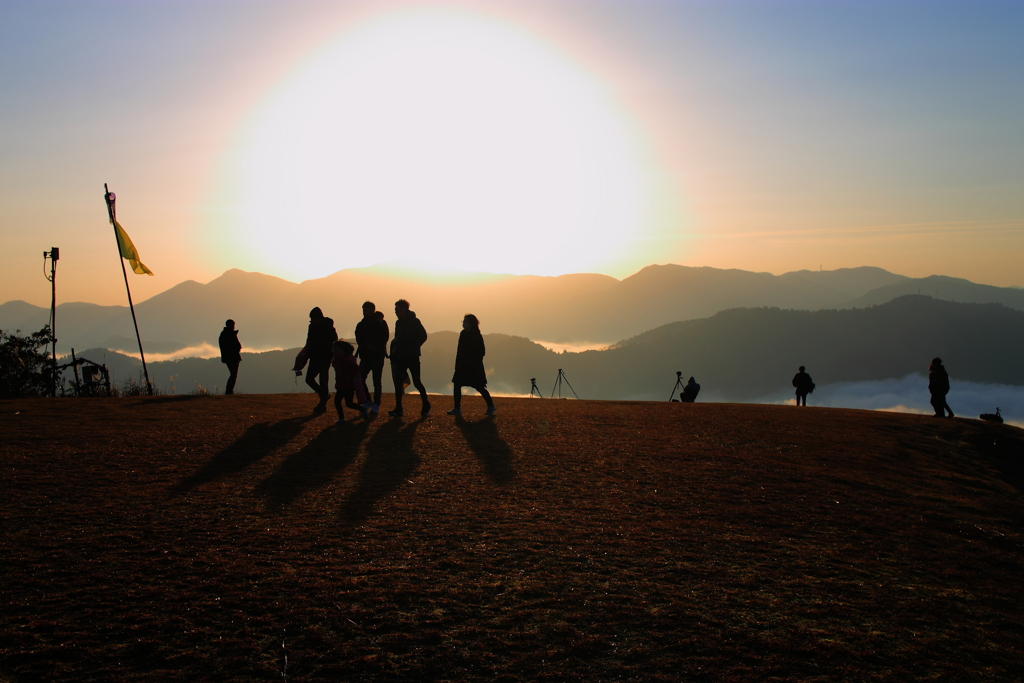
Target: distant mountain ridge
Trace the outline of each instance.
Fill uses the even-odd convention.
[[[166,352],[205,343],[214,345],[225,318],[235,319],[246,349],[290,348],[302,343],[311,307],[321,307],[344,337],[351,337],[364,300],[372,300],[393,321],[392,303],[399,298],[408,299],[429,332],[459,329],[462,315],[471,311],[481,319],[483,331],[559,343],[615,343],[668,323],[707,317],[729,308],[754,307],[813,310],[880,304],[902,294],[939,292],[943,298],[1001,304],[1024,311],[1024,290],[984,286],[952,278],[912,279],[873,267],[820,271],[797,271],[777,276],[767,273],[672,265],[652,265],[622,280],[599,274],[579,274],[550,277],[455,273],[423,278],[388,265],[340,271],[325,278],[296,283],[259,273],[230,270],[206,285],[189,280],[136,305],[141,333],[147,348]],[[101,347],[133,350],[134,333],[127,307],[65,302],[57,310],[58,349]],[[0,329],[39,330],[48,320],[48,310],[21,302],[0,304]]]
[[[749,401],[786,388],[799,365],[806,365],[817,384],[901,378],[912,373],[925,373],[932,356],[942,356],[955,380],[1024,386],[1024,313],[998,304],[963,304],[910,294],[882,305],[861,309],[804,311],[763,308],[730,309],[706,318],[672,323],[635,336],[607,350],[557,354],[523,337],[485,333],[487,352],[485,360],[491,391],[527,395],[533,376],[547,397],[559,368],[563,368],[572,387],[582,398],[667,400],[677,370],[696,377],[702,385],[702,400]],[[256,354],[243,353],[238,390],[245,393],[284,393],[308,391],[303,382],[288,371],[297,349]],[[166,392],[174,383],[179,393],[187,393],[197,385],[222,388],[228,372],[218,359],[187,359],[150,364],[150,378]],[[458,336],[455,332],[432,332],[422,351],[423,378],[429,392],[449,392]],[[117,382],[139,375],[139,361],[95,349],[80,353],[91,360],[110,364]],[[392,391],[390,379],[385,377],[384,390]],[[562,395],[572,396],[567,386]]]

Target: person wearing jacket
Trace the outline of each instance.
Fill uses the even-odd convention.
[[[427,334],[422,324],[411,310],[408,301],[401,299],[395,303],[395,313],[397,318],[394,328],[394,334],[390,350],[391,368],[395,391],[396,408],[388,413],[395,418],[403,415],[402,401],[406,383],[405,378],[407,373],[411,375],[412,383],[419,392],[422,402],[421,416],[428,415],[431,407],[426,390],[420,378],[420,348],[427,339]]]
[[[239,366],[241,360],[240,351],[242,347],[238,338],[238,331],[234,329],[235,321],[228,319],[219,337],[219,344],[221,355],[221,361],[226,364],[229,370],[229,377],[225,389],[225,395],[233,395]]]
[[[311,310],[309,315],[310,319],[305,346],[309,361],[308,368],[306,372],[306,384],[321,397],[318,403],[313,410],[314,414],[326,412],[329,395],[329,376],[333,354],[332,344],[339,339],[332,319],[324,315],[318,306]]]
[[[949,379],[948,374],[942,363],[941,358],[937,357],[932,360],[929,369],[929,384],[928,386],[931,397],[930,402],[935,412],[934,417],[954,417],[953,411],[949,407],[946,401],[946,397],[950,389]]]
[[[367,395],[363,378],[354,355],[354,348],[348,341],[338,340],[333,343],[333,354],[332,366],[335,372],[335,394],[334,403],[338,416],[337,424],[345,424],[342,401],[352,409],[358,410],[364,419],[368,418],[372,406]],[[353,397],[359,400],[354,401]]]
[[[793,377],[792,384],[796,389],[796,405],[799,406],[801,405],[806,406],[806,398],[807,394],[812,392],[814,388],[814,384],[809,374],[805,372],[805,367],[800,365],[799,372]]]
[[[377,311],[374,303],[367,301],[362,306],[363,318],[357,325],[355,329],[355,337],[358,347],[359,367],[363,382],[372,374],[373,390],[373,403],[372,412],[378,412],[382,393],[382,375],[385,359],[387,355],[387,346],[390,336],[390,330],[384,318],[383,313]]]
[[[454,387],[454,409],[448,412],[449,415],[461,415],[461,391],[463,386],[468,386],[476,390],[484,398],[487,405],[486,415],[492,415],[497,411],[492,399],[486,388],[487,381],[483,360],[486,352],[483,338],[479,328],[479,321],[474,314],[465,314],[462,324],[463,328],[458,341],[455,369],[452,380]]]

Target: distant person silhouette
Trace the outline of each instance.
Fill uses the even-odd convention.
[[[332,366],[335,371],[336,382],[334,403],[338,416],[337,425],[345,422],[342,406],[342,399],[352,409],[359,410],[363,418],[367,418],[372,405],[367,395],[362,375],[353,354],[354,348],[348,341],[338,340],[333,343],[332,347],[333,353]],[[359,399],[358,403],[352,400],[354,396]]]
[[[928,386],[931,397],[930,401],[935,411],[934,417],[947,417],[951,418],[955,415],[946,402],[946,397],[950,389],[949,379],[948,374],[942,363],[941,358],[934,357],[929,368],[929,384]]]
[[[463,330],[459,336],[454,374],[452,380],[454,387],[454,409],[448,412],[449,415],[461,415],[461,391],[463,386],[468,386],[479,392],[487,404],[486,415],[493,415],[497,410],[490,395],[486,388],[487,381],[483,360],[486,352],[483,338],[479,328],[479,321],[474,314],[466,314],[462,322]]]
[[[238,338],[238,332],[235,328],[235,321],[228,319],[219,337],[219,344],[221,355],[221,361],[226,364],[229,370],[229,377],[225,389],[225,395],[233,395],[236,382],[239,365],[241,360],[240,351],[242,347]]]
[[[390,330],[384,318],[383,312],[377,311],[374,303],[367,301],[362,306],[363,318],[357,325],[355,329],[355,336],[358,347],[359,367],[363,382],[372,372],[373,392],[373,401],[372,412],[378,412],[382,393],[382,375],[385,359],[387,355],[387,346],[390,336]]]
[[[320,400],[313,410],[314,414],[326,412],[328,399],[330,395],[328,382],[333,353],[332,344],[339,339],[332,319],[324,316],[320,308],[316,307],[311,310],[309,315],[310,319],[305,347],[309,362],[306,374],[306,383],[320,396]]]
[[[793,377],[792,384],[796,389],[796,405],[799,406],[801,405],[806,406],[806,396],[814,390],[815,386],[809,374],[805,372],[805,367],[800,365],[799,372]]]
[[[680,402],[694,402],[700,390],[700,385],[696,383],[695,378],[691,376],[680,394]]]
[[[408,301],[401,299],[395,303],[395,313],[397,318],[394,329],[394,337],[391,343],[390,354],[392,377],[395,390],[396,408],[388,413],[393,417],[403,416],[402,400],[405,389],[404,379],[407,372],[411,375],[412,382],[419,392],[422,400],[421,415],[428,416],[431,406],[427,397],[427,392],[420,378],[420,348],[427,339],[427,334],[422,324],[411,309]]]

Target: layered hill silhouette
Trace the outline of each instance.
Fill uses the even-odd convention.
[[[747,401],[787,388],[799,365],[806,365],[818,384],[898,378],[916,372],[924,373],[932,356],[942,356],[955,380],[1024,386],[1024,313],[998,304],[964,304],[911,294],[880,305],[862,309],[807,311],[759,308],[729,309],[707,318],[671,323],[630,338],[610,348],[579,353],[555,353],[523,337],[485,333],[487,352],[485,362],[492,391],[526,395],[533,377],[547,396],[559,368],[564,370],[574,390],[583,398],[666,400],[676,371],[695,376],[703,386],[701,400]],[[249,393],[285,393],[309,390],[288,371],[297,349],[243,354],[238,390]],[[150,377],[163,391],[185,393],[200,385],[206,388],[222,387],[228,373],[217,359],[192,358],[150,364]],[[433,332],[423,348],[423,378],[430,392],[449,392],[458,335],[452,331]],[[98,349],[81,353],[92,360],[109,364],[117,381],[139,376],[140,363],[132,358]],[[391,390],[390,379],[385,378],[385,390]],[[566,386],[562,395],[573,396]]]
[[[225,318],[236,319],[243,343],[253,349],[289,348],[302,342],[308,311],[318,305],[335,320],[341,335],[350,336],[359,317],[361,303],[369,298],[391,317],[391,305],[399,298],[408,298],[429,331],[457,330],[464,313],[475,312],[487,331],[558,343],[610,344],[671,322],[707,317],[728,308],[761,306],[813,310],[878,304],[907,293],[938,294],[938,298],[1001,304],[1024,311],[1024,290],[990,287],[950,278],[916,280],[871,267],[825,271],[797,271],[778,276],[767,273],[654,264],[621,281],[604,275],[581,274],[546,277],[451,272],[438,277],[404,267],[383,265],[369,268],[343,270],[325,278],[296,283],[258,273],[231,270],[207,284],[187,281],[136,305],[142,337],[149,352],[165,353],[202,344],[213,344]],[[60,349],[101,347],[118,350],[135,350],[134,333],[127,307],[64,302],[57,307],[57,330]],[[49,318],[47,309],[16,301],[0,305],[0,329],[39,330]]]

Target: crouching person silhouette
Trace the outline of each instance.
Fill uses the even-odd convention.
[[[479,328],[479,321],[474,314],[466,314],[462,322],[463,330],[459,336],[454,374],[452,380],[454,387],[454,409],[448,412],[449,415],[461,415],[461,391],[463,386],[469,386],[481,394],[487,405],[486,415],[492,415],[497,411],[492,399],[486,388],[486,374],[483,361],[486,352],[483,338]]]
[[[694,402],[700,390],[700,385],[696,383],[695,378],[691,376],[680,394],[680,402]]]
[[[405,389],[404,379],[407,372],[411,375],[413,385],[419,391],[422,403],[421,415],[428,415],[431,407],[426,390],[420,378],[420,348],[427,339],[427,334],[422,324],[411,310],[408,301],[401,299],[395,303],[396,324],[390,350],[391,368],[395,392],[396,408],[388,413],[395,418],[403,415],[402,401]]]

